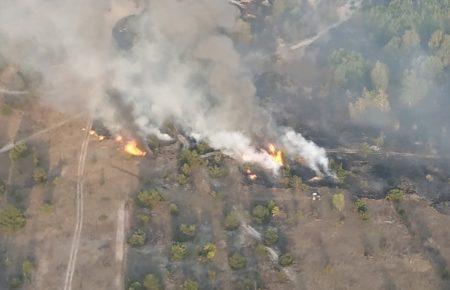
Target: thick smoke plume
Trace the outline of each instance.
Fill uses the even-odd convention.
[[[237,159],[256,162],[276,172],[279,167],[265,150],[258,150],[252,142],[255,137],[262,138],[268,132],[278,131],[268,114],[258,104],[252,73],[245,67],[242,57],[235,48],[231,35],[240,12],[225,0],[210,0],[120,1],[110,0],[50,1],[28,0],[21,1],[5,0],[0,3],[0,53],[10,62],[29,72],[38,73],[43,78],[39,89],[44,100],[61,108],[74,107],[89,111],[93,117],[102,118],[112,130],[120,130],[123,125],[118,116],[120,109],[111,102],[110,91],[117,92],[123,103],[132,108],[133,122],[143,136],[153,134],[166,141],[171,138],[159,130],[166,121],[171,121],[188,134],[198,139],[207,141],[214,147]],[[281,140],[290,154],[299,154],[316,173],[327,169],[327,159],[324,151],[298,133],[288,132]]]

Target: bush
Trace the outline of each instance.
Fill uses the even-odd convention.
[[[147,225],[151,218],[150,215],[144,213],[140,213],[138,214],[137,215],[137,219],[140,225],[144,226]]]
[[[236,230],[240,225],[240,223],[238,215],[236,212],[230,212],[226,217],[224,222],[224,226],[226,230],[231,231]]]
[[[144,288],[147,290],[158,290],[162,289],[161,281],[160,280],[156,275],[153,274],[149,274],[145,276],[143,283]]]
[[[0,228],[1,228],[6,231],[10,232],[14,232],[24,227],[26,223],[26,219],[23,213],[17,208],[12,205],[7,205],[0,213]]]
[[[389,192],[385,198],[386,200],[394,202],[399,202],[403,200],[404,196],[404,191],[400,189],[393,189],[389,191]]]
[[[36,183],[44,183],[47,179],[47,174],[44,168],[40,167],[38,167],[34,169],[33,174],[33,178]]]
[[[212,243],[209,243],[205,244],[201,250],[200,249],[199,256],[200,256],[202,260],[210,261],[214,260],[216,253],[216,246]]]
[[[252,213],[253,220],[258,224],[262,224],[267,223],[270,219],[270,214],[269,209],[261,205],[258,205],[253,208]]]
[[[287,267],[293,264],[294,260],[294,258],[289,254],[283,254],[285,255],[281,255],[279,259],[279,265],[281,265],[283,267]]]
[[[345,206],[345,198],[343,193],[338,193],[333,195],[332,200],[333,207],[340,212],[341,212],[344,210]]]
[[[188,255],[189,254],[186,245],[185,245],[181,243],[174,243],[171,247],[171,257],[172,261],[181,261],[185,259]]]
[[[185,281],[183,285],[183,289],[186,290],[198,290],[199,288],[198,283],[190,279],[189,279]]]
[[[330,166],[331,170],[335,173],[337,180],[341,183],[343,183],[345,180],[348,174],[346,170],[343,167],[343,166],[342,162],[339,162],[339,163],[334,160],[331,160],[330,162]]]
[[[1,195],[5,194],[6,190],[6,185],[1,179],[0,182],[0,195]]]
[[[19,143],[14,146],[14,148],[10,151],[9,156],[9,158],[13,161],[17,160],[24,157],[28,154],[28,145],[27,147],[26,143]]]
[[[177,177],[177,183],[180,185],[185,185],[187,184],[189,180],[189,176],[188,176],[184,174],[178,174]]]
[[[22,275],[24,280],[29,281],[31,280],[31,275],[34,269],[34,266],[30,260],[27,259],[23,262],[22,267]]]
[[[273,227],[269,227],[265,232],[263,238],[264,244],[268,246],[271,246],[277,243],[278,241],[278,232],[277,228]]]
[[[368,216],[368,209],[367,205],[363,200],[359,199],[355,201],[355,205],[357,209],[357,211],[360,215],[363,220],[366,221],[367,221],[369,217]]]
[[[160,202],[164,201],[164,199],[157,189],[152,189],[150,190],[145,190],[138,193],[137,200],[139,205],[150,209],[154,207]]]
[[[245,268],[247,265],[247,259],[239,253],[237,252],[236,252],[228,258],[228,262],[231,269],[235,270],[239,270]]]
[[[140,229],[138,229],[132,234],[128,240],[128,244],[133,247],[141,247],[145,245],[146,239],[146,235],[144,231]]]
[[[190,167],[202,164],[202,160],[200,159],[198,154],[197,151],[188,149],[182,151],[179,157],[180,164],[186,164],[190,166]]]

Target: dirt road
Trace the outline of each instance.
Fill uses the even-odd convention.
[[[89,120],[86,128],[86,132],[81,148],[79,159],[77,175],[76,203],[77,208],[76,217],[76,222],[72,241],[71,248],[65,280],[64,285],[64,290],[72,290],[72,280],[76,265],[77,256],[79,248],[82,229],[83,224],[84,198],[83,188],[84,184],[84,179],[85,165],[87,152],[89,141],[89,132],[92,126],[92,120]]]

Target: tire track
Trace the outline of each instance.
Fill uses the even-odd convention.
[[[87,151],[89,140],[89,132],[92,126],[92,120],[90,119],[87,124],[84,139],[82,145],[78,164],[77,177],[76,202],[76,222],[72,241],[70,254],[67,268],[66,273],[64,285],[64,290],[71,290],[74,271],[75,271],[77,255],[79,250],[80,240],[82,229],[83,224],[84,202],[84,195],[83,191],[84,181],[84,176],[85,166]]]

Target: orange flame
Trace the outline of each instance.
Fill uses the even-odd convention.
[[[281,150],[277,150],[275,146],[276,145],[270,144],[268,146],[268,152],[272,157],[275,162],[281,166],[285,165],[284,164],[284,161],[283,154]]]
[[[136,141],[132,140],[127,142],[124,148],[125,152],[134,156],[145,156],[147,153],[139,148],[138,147]]]

